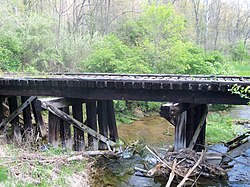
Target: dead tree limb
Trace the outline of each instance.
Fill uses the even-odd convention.
[[[160,161],[163,165],[164,166],[171,170],[172,168],[168,165],[166,161],[162,159],[156,154],[153,152],[155,151],[153,151],[147,146],[144,147],[152,154],[152,155],[156,157],[158,161]],[[178,171],[174,171],[176,174],[184,178],[186,176],[184,176],[180,173]],[[195,180],[193,180],[188,178],[188,180],[193,181]]]
[[[166,187],[170,187],[171,184],[174,178],[175,174],[175,169],[177,161],[176,158],[173,163],[172,170],[169,177],[168,181],[166,185]]]
[[[189,170],[185,176],[182,180],[178,185],[177,187],[179,187],[183,186],[188,179],[188,178],[191,174],[196,168],[197,166],[198,168],[198,166],[202,160],[205,152],[204,151],[203,149],[201,155],[199,159],[194,166],[190,169]]]

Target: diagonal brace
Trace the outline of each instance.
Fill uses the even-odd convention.
[[[12,121],[15,117],[23,111],[23,109],[27,107],[33,100],[37,98],[36,96],[32,96],[30,97],[19,107],[7,118],[3,120],[0,124],[0,128],[4,126],[8,123]]]
[[[46,102],[42,102],[42,108],[43,108],[51,112],[55,115],[62,119],[63,120],[69,123],[73,124],[74,127],[82,131],[87,131],[89,134],[105,143],[109,146],[115,146],[116,144],[115,142],[110,140],[106,137],[100,134],[94,130],[90,128],[84,124],[80,122],[64,112],[50,104]]]

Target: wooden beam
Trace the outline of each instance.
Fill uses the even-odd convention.
[[[4,97],[0,96],[0,123],[3,121],[4,117],[4,106],[3,105]]]
[[[194,150],[199,151],[199,152],[203,150],[205,145],[205,140],[206,124],[206,116],[203,123],[203,124],[195,144],[194,146]],[[194,123],[194,130],[196,130],[197,129],[200,122],[202,118],[203,114],[207,113],[208,108],[206,104],[202,104],[194,108],[195,112]],[[187,146],[189,146],[190,142],[187,142]],[[195,132],[193,132],[192,135],[193,136]]]
[[[85,101],[81,99],[68,98],[60,97],[56,97],[54,98],[39,98],[37,101],[41,103],[42,102],[46,102],[51,104],[57,108],[65,108],[70,106],[79,104],[80,103],[84,103]]]
[[[186,148],[186,131],[187,115],[187,111],[185,111],[183,112],[176,117],[175,124],[175,129],[174,146],[174,151],[180,151],[178,150]]]
[[[116,122],[115,115],[115,111],[114,107],[113,100],[107,100],[106,102],[107,108],[107,112],[108,126],[110,134],[110,139],[113,141],[117,142],[118,140],[118,132]]]
[[[70,125],[72,125],[62,120],[60,122],[60,137],[62,142],[62,146],[63,148],[72,149],[72,143],[71,132]],[[61,109],[62,111],[69,115],[69,107],[66,107]]]
[[[107,112],[107,108],[106,101],[100,100],[96,102],[98,103],[97,104],[98,108],[97,107],[98,113],[98,121],[99,129],[99,133],[105,136],[106,137],[108,137],[108,127]],[[105,143],[101,142],[99,142],[99,149],[104,150],[108,149],[107,148],[107,145]]]
[[[23,110],[25,108],[37,97],[32,96],[23,103],[22,104],[21,106],[17,108],[17,100],[15,96],[12,96],[8,98],[9,103],[10,113],[11,113],[9,117],[2,121],[2,124],[1,122],[0,127],[4,126],[8,123],[12,121],[13,119],[18,120],[14,118],[19,115],[17,114],[20,114]]]
[[[195,107],[199,105],[195,104],[185,103],[165,103],[167,104],[163,104],[160,109],[160,116],[165,118],[166,119],[171,123],[174,125],[175,125],[175,121],[178,115],[179,115],[185,111],[187,111],[191,110]]]
[[[39,130],[40,132],[42,137],[48,136],[47,135],[47,131],[43,121],[43,119],[41,114],[41,110],[38,109],[41,108],[41,103],[39,103],[38,104],[37,99],[35,99],[31,102],[32,108],[32,109],[37,126],[38,124]]]
[[[241,155],[242,155],[242,153],[248,149],[249,149],[250,145],[250,141],[248,139],[246,142],[235,148],[231,150],[225,155],[224,155],[222,159],[222,163],[227,163],[231,161],[235,158]]]
[[[97,117],[96,119],[97,113],[96,100],[87,100],[86,103],[87,122],[88,127],[89,127],[95,131],[97,132]],[[94,149],[98,148],[98,144],[97,140],[93,137],[92,136],[90,133],[88,136],[88,144],[90,147],[94,147]]]
[[[110,140],[106,137],[98,133],[89,127],[73,118],[64,112],[56,108],[48,103],[44,103],[46,102],[42,103],[42,107],[47,110],[51,112],[59,117],[65,121],[72,124],[73,126],[82,131],[86,131],[87,132],[92,136],[110,145],[111,146],[115,146],[116,144],[116,143]]]
[[[192,140],[191,140],[189,145],[188,148],[193,149],[198,137],[199,136],[204,125],[206,120],[207,114],[208,113],[207,108],[201,112],[203,112],[201,119],[200,117],[200,121],[197,127],[193,136]]]
[[[48,122],[48,140],[51,145],[53,146],[51,147],[58,147],[58,138],[60,122],[61,121],[59,117],[54,114],[53,112],[49,111]]]
[[[74,128],[74,134],[75,150],[77,151],[81,151],[85,149],[84,133],[85,132],[78,129],[79,128]],[[81,102],[79,100],[79,103],[72,106],[73,118],[82,123],[83,123],[83,111]]]
[[[14,135],[14,141],[19,145],[21,144],[22,140],[21,130],[20,128],[18,114],[21,113],[22,109],[19,109],[23,107],[19,107],[18,109],[17,98],[18,97],[12,96],[8,98],[9,108],[10,112],[10,116],[3,121],[0,125],[0,126],[4,126],[8,123],[11,122]],[[24,104],[22,105],[26,107],[28,104],[25,106]]]
[[[87,88],[75,87],[73,90],[72,87],[57,87],[52,89],[48,86],[43,86],[43,82],[41,80],[41,86],[29,87],[11,86],[5,87],[4,85],[0,91],[0,95],[17,95],[15,96],[21,95],[30,96],[34,95],[39,96],[53,96],[58,97],[77,98],[82,99],[105,100],[131,100],[146,101],[169,102],[184,103],[207,104],[232,104],[247,105],[248,100],[242,98],[238,95],[227,92],[209,91],[205,93],[199,90],[166,90],[162,89],[158,90],[136,89],[127,89],[105,88]]]
[[[24,127],[24,135],[27,141],[32,141],[33,135],[32,123],[31,110],[30,104],[29,104],[23,109],[23,113]],[[21,96],[21,102],[24,103],[26,103],[24,102],[30,98],[26,96]]]
[[[197,123],[196,120],[197,122],[196,118],[197,117],[196,114],[197,109],[196,111],[194,107],[192,109],[191,107],[188,111],[187,109],[187,117],[186,132],[186,147],[188,147],[190,143],[192,138],[195,131],[195,123]]]

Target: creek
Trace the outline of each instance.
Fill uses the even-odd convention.
[[[174,127],[169,122],[157,115],[144,117],[130,124],[123,124],[118,126],[119,138],[127,144],[133,144],[133,141],[140,140],[141,143],[134,151],[128,150],[123,153],[123,158],[113,159],[100,158],[95,166],[97,175],[95,175],[94,182],[91,186],[98,187],[104,186],[111,187],[158,187],[165,186],[165,184],[155,180],[152,178],[148,178],[135,175],[140,173],[134,173],[134,168],[137,167],[143,168],[146,164],[150,169],[154,166],[156,162],[155,158],[143,149],[143,145],[148,145],[155,149],[160,154],[164,155],[167,149],[172,147],[174,139]],[[234,167],[228,171],[228,181],[203,181],[199,186],[213,186],[220,187],[224,186],[241,187],[245,187],[250,186],[250,167],[233,161],[229,164],[234,164]],[[237,106],[226,112],[233,118],[250,119],[250,106]],[[250,164],[250,148],[235,160]],[[211,145],[211,148],[221,152],[225,152],[227,148],[220,144]],[[240,128],[250,128],[248,123]]]

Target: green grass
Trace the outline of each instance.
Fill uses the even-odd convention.
[[[233,126],[233,122],[232,118],[231,118],[223,113],[224,112],[211,112],[213,113],[209,113],[207,120],[206,137],[206,141],[209,143],[213,143],[226,142],[232,139],[235,135],[235,131]]]
[[[0,186],[9,186],[28,187],[39,186],[43,187],[56,186],[68,186],[67,176],[69,178],[72,174],[77,173],[84,171],[87,162],[86,160],[78,161],[64,162],[64,158],[70,157],[70,153],[60,148],[53,149],[52,147],[45,152],[29,152],[27,151],[23,152],[18,148],[7,145],[0,145],[6,147],[6,153],[7,158],[11,157],[11,160],[6,160],[0,159]],[[18,178],[14,177],[17,176],[11,172],[13,170],[19,172]],[[27,156],[31,154],[30,158],[24,162],[22,158]],[[48,163],[44,162],[40,162],[44,159],[49,161]],[[13,158],[15,161],[11,161]],[[8,164],[3,164],[6,163],[11,162]]]
[[[250,63],[249,61],[245,61],[243,62],[234,62],[233,65],[236,71],[236,74],[240,76],[250,76]]]
[[[1,165],[0,170],[0,183],[6,181],[8,178],[8,171],[6,167],[2,167]]]

